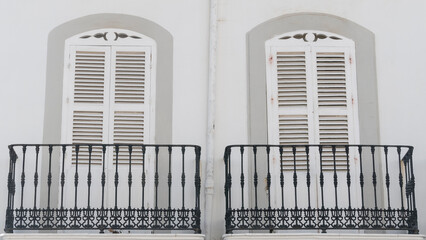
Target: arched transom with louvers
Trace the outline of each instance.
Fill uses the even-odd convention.
[[[319,144],[334,145],[356,143],[358,138],[357,102],[355,68],[355,46],[352,40],[331,33],[316,31],[300,31],[283,34],[266,42],[268,107],[268,135],[269,143],[274,144],[290,145]],[[334,157],[330,149],[324,149],[323,156],[323,171],[334,170],[333,156],[336,160],[337,170],[347,170],[346,155],[343,148],[338,148]],[[281,170],[293,170],[294,156],[290,148],[284,153]],[[303,150],[296,152],[296,169],[304,171],[307,167],[306,154]]]
[[[64,80],[64,88],[63,135],[62,139],[64,143],[89,143],[93,144],[110,143],[124,143],[133,144],[152,143],[153,131],[154,104],[153,99],[154,78],[152,68],[155,61],[155,42],[151,39],[138,33],[119,29],[101,29],[76,35],[66,41],[67,49],[65,64],[66,68]],[[91,164],[102,164],[102,152],[100,147],[93,149]],[[79,150],[79,164],[87,163],[89,158],[87,147]],[[132,162],[142,164],[142,154],[141,149],[137,149],[132,152]],[[122,149],[119,154],[119,162],[128,162],[128,150]],[[75,151],[73,151],[72,163],[76,160]]]

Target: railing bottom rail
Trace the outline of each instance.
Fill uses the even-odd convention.
[[[197,221],[200,217],[200,211],[195,209],[139,209],[133,208],[89,209],[85,208],[79,209],[70,208],[72,209],[16,209],[6,214],[13,214],[14,218],[14,228],[5,228],[6,232],[11,232],[14,230],[91,230],[98,229],[101,233],[107,230],[192,230],[196,233],[201,233]]]
[[[321,209],[307,208],[291,209],[287,208],[283,209],[274,209],[233,209],[226,212],[227,233],[231,233],[235,230],[268,230],[271,232],[277,230],[318,229],[325,233],[328,229],[346,229],[369,230],[407,230],[411,233],[419,233],[416,226],[417,220],[417,212],[404,209],[343,209],[327,208]]]

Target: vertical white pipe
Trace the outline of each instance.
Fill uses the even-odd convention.
[[[206,240],[210,240],[211,238],[212,221],[214,188],[214,161],[215,139],[215,114],[216,102],[215,98],[216,92],[216,65],[217,43],[217,21],[218,17],[217,6],[218,0],[210,0],[210,10],[209,33],[209,59],[208,82],[208,99],[207,114],[208,112],[207,121],[207,139],[206,154],[207,160],[206,164],[205,193],[205,227],[204,225]]]

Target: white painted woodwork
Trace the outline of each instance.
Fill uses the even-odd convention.
[[[356,89],[354,58],[354,46],[353,41],[329,33],[314,31],[303,31],[282,34],[266,42],[267,70],[267,84],[268,138],[269,144],[292,145],[319,144],[331,145],[354,144],[358,142],[358,128],[356,96]],[[296,160],[290,147],[284,148],[282,164],[278,166],[280,157],[278,151],[272,152],[272,158],[279,161],[272,161],[274,171],[271,178],[276,182],[272,185],[277,193],[280,192],[279,183],[280,168],[284,173],[284,182],[291,183],[293,180],[294,162],[296,162],[296,169],[299,173],[299,181],[301,185],[298,190],[299,200],[298,204],[307,207],[307,191],[304,177],[308,167],[306,153],[304,148],[296,148]],[[322,156],[325,182],[324,191],[327,196],[334,196],[333,174],[334,170],[334,157],[336,161],[336,169],[339,181],[338,192],[345,190],[343,182],[346,176],[347,160],[345,149],[337,148],[334,156],[330,148],[324,148]],[[309,168],[311,176],[311,203],[318,207],[320,203],[319,181],[320,165],[320,159],[318,148],[311,148],[309,156]],[[286,188],[286,202],[294,205],[294,188]],[[349,157],[349,165],[354,165],[350,169],[352,176],[357,176],[354,159],[355,155],[351,153]],[[326,206],[334,206],[334,198],[328,197],[325,201]],[[315,38],[316,34],[320,34],[339,38]],[[281,204],[278,194],[273,196],[276,206]],[[346,198],[339,197],[339,205],[344,204]],[[298,39],[290,36],[304,36]]]
[[[358,123],[354,116],[358,115],[352,112],[357,111],[356,96],[352,90],[357,87],[354,75],[355,69],[353,65],[354,57],[354,46],[351,40],[322,39],[313,40],[314,33],[310,31],[300,31],[299,35],[306,33],[306,41],[301,39],[280,39],[284,36],[294,36],[299,32],[287,33],[266,42],[267,69],[268,103],[268,135],[269,143],[274,144],[292,145],[297,144],[345,144],[357,142]],[[323,171],[333,171],[333,159],[328,150],[324,152]],[[293,165],[293,154],[287,151],[284,155],[283,170],[294,170],[286,168]],[[339,148],[337,154],[338,170],[346,170],[346,162],[342,160],[343,151]],[[306,170],[306,163],[297,163],[297,170]],[[305,160],[305,155],[302,151],[295,155]],[[330,36],[329,32],[323,34]]]
[[[108,129],[106,116],[109,92],[110,66],[110,52],[108,47],[78,46],[70,46],[68,58],[69,74],[65,75],[64,88],[64,101],[63,136],[64,138],[63,143],[85,143],[100,144],[106,141],[104,132]],[[88,164],[89,157],[87,147],[81,147],[79,154],[79,164]],[[102,153],[100,148],[95,148],[92,160],[94,164],[101,164]],[[76,162],[75,149],[73,149],[72,163]]]
[[[122,144],[132,144],[153,143],[154,131],[150,124],[154,122],[154,112],[153,90],[155,86],[152,76],[154,44],[152,40],[144,36],[139,39],[134,39],[132,46],[127,38],[123,41],[106,41],[102,38],[83,38],[79,36],[91,36],[99,32],[107,32],[106,39],[111,39],[111,32],[123,32],[118,29],[106,29],[88,32],[69,39],[65,63],[68,67],[65,72],[64,81],[63,123],[62,133],[63,143]],[[121,177],[118,188],[120,192],[117,205],[123,207],[128,205],[128,195],[127,178],[130,153],[127,147],[119,147],[118,159],[114,147],[108,147],[105,157],[105,168],[107,179],[105,198],[106,207],[111,207],[115,205],[115,196],[114,175],[116,170],[115,163],[119,164],[118,173]],[[148,149],[144,160],[141,146],[132,150],[131,160],[134,183],[132,187],[132,202],[137,206],[141,205],[141,185],[142,164],[145,164],[147,178],[151,177],[152,167],[149,163],[152,153]],[[89,154],[87,147],[80,147],[78,158],[80,180],[77,206],[82,207],[87,206],[87,185],[85,180],[88,173]],[[103,159],[101,147],[94,147],[91,160],[92,164],[91,169],[92,177],[91,196],[101,196],[101,185],[102,163]],[[69,190],[74,189],[73,182],[76,160],[76,151],[74,146],[72,152],[72,161],[66,160],[65,167],[66,184],[65,188]],[[74,191],[65,191],[65,207],[74,206]],[[151,197],[153,180],[147,179],[146,194]],[[91,206],[100,206],[101,197],[92,197]],[[145,207],[150,207],[152,198],[146,197]],[[134,32],[127,32],[128,35],[136,36]]]

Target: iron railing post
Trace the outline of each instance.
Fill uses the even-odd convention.
[[[16,188],[15,183],[15,166],[17,158],[17,155],[13,148],[13,146],[9,146],[9,151],[10,161],[9,166],[8,181],[7,186],[8,184],[8,198],[6,214],[5,231],[7,233],[13,233],[14,217],[14,197]]]
[[[195,201],[196,203],[195,210],[197,218],[196,218],[194,230],[195,233],[201,233],[201,224],[200,197],[201,186],[200,167],[201,149],[202,148],[197,146],[195,149],[196,158],[195,159],[196,164],[195,175],[195,186],[196,192]]]

